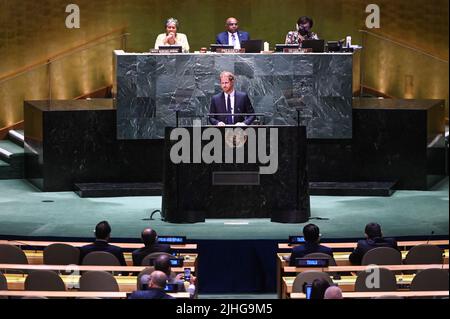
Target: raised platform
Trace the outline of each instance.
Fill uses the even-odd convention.
[[[90,197],[90,198],[101,197],[116,197],[139,196],[162,196],[162,191],[163,185],[160,183],[75,183],[75,191],[81,198],[85,198]]]
[[[394,187],[397,182],[350,182],[346,183],[342,182],[309,182],[309,191],[310,195],[337,196],[391,196],[395,192]]]

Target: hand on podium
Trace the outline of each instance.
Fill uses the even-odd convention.
[[[234,125],[236,126],[248,126],[243,122],[239,122]]]
[[[227,125],[223,122],[219,122],[218,121],[217,126],[224,126]]]

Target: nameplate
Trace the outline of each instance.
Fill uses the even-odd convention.
[[[178,49],[153,49],[149,51],[151,52],[149,53],[156,54],[167,54],[180,53]]]
[[[221,48],[217,48],[216,51],[216,53],[245,53],[245,49],[241,48],[242,49],[235,49]]]
[[[283,53],[308,53],[313,52],[312,48],[284,48],[283,51]]]
[[[212,186],[235,186],[240,185],[238,186],[249,185],[260,185],[260,177],[259,172],[245,171],[229,171],[217,172],[218,171],[212,173]]]

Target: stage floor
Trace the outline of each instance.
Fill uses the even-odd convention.
[[[80,198],[73,192],[46,193],[39,191],[24,180],[0,180],[0,235],[23,236],[92,237],[95,224],[102,220],[107,220],[111,223],[113,242],[120,238],[138,238],[142,229],[149,225],[157,230],[160,235],[185,235],[188,239],[227,240],[261,239],[286,240],[289,235],[300,234],[304,224],[287,224],[271,223],[269,219],[256,219],[208,220],[204,223],[190,224],[173,224],[162,222],[158,213],[153,221],[148,221],[151,211],[161,208],[161,197]],[[398,191],[391,197],[345,197],[311,196],[311,222],[319,225],[323,239],[356,238],[363,237],[363,230],[366,223],[374,221],[382,225],[385,236],[429,236],[433,230],[435,235],[449,235],[449,182],[448,177],[429,191]]]

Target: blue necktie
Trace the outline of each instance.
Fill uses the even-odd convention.
[[[228,94],[227,101],[227,113],[230,114],[232,113],[231,108],[231,101],[230,94]],[[233,120],[231,115],[228,115],[227,118],[227,124],[233,124]]]

